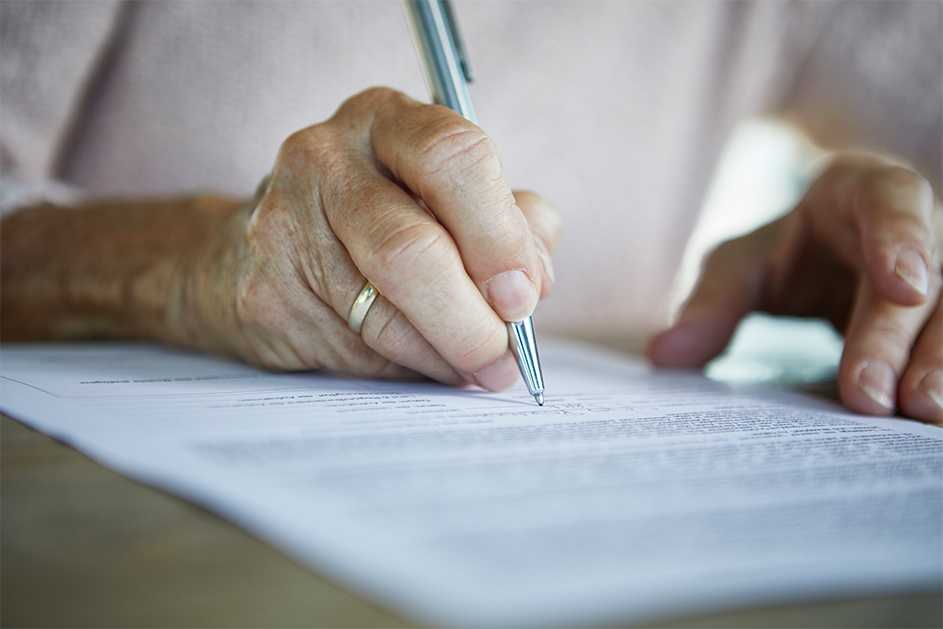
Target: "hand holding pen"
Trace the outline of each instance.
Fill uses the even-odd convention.
[[[493,141],[476,125],[465,85],[469,70],[456,68],[458,33],[444,3],[423,1],[420,6],[437,12],[435,33],[421,26],[431,40],[449,44],[449,70],[426,64],[437,100],[451,108],[420,103],[388,89],[371,89],[347,100],[330,120],[293,134],[283,145],[274,169],[247,209],[244,262],[237,291],[250,300],[236,311],[244,316],[228,343],[248,337],[236,350],[242,357],[274,367],[298,369],[320,367],[364,376],[407,377],[418,373],[448,384],[473,383],[493,392],[511,386],[521,372],[531,394],[542,404],[543,385],[530,316],[539,300],[549,295],[554,278],[550,259],[559,239],[560,220],[553,208],[534,192],[511,192]],[[439,97],[453,89],[465,90],[460,107],[454,95]]]
[[[493,142],[482,130],[449,108],[421,103],[390,89],[375,88],[348,99],[328,121],[294,133],[282,145],[273,170],[253,200],[220,219],[224,223],[209,230],[206,244],[193,246],[195,279],[190,277],[192,302],[182,302],[193,311],[173,317],[191,324],[185,343],[234,355],[269,368],[298,370],[323,368],[365,377],[415,378],[417,373],[447,384],[473,383],[491,391],[507,388],[519,378],[519,369],[509,348],[506,321],[524,321],[552,288],[551,258],[560,230],[557,213],[535,193],[510,191]]]
[[[524,320],[553,285],[550,258],[560,229],[557,214],[533,193],[511,193],[493,143],[483,131],[453,110],[417,101],[388,89],[371,89],[348,99],[328,121],[295,132],[283,142],[271,171],[251,199],[222,198],[216,195],[90,204],[82,212],[49,206],[17,214],[4,222],[4,262],[4,333],[8,339],[50,339],[79,334],[141,338],[224,354],[275,370],[325,369],[365,377],[416,379],[418,374],[449,384],[475,383],[490,391],[507,388],[520,376],[509,346],[505,320]],[[54,234],[40,260],[30,248],[37,230]]]
[[[474,80],[471,69],[449,0],[406,0],[406,8],[429,85],[435,102],[456,111],[473,123],[478,123],[466,84]],[[544,397],[543,378],[531,316],[520,319],[509,319],[507,325],[510,347],[529,392],[539,405],[543,405]]]

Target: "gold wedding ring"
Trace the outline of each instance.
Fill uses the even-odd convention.
[[[358,334],[360,334],[364,320],[369,310],[379,293],[372,284],[368,280],[357,297],[352,306],[348,318],[348,323],[351,329]]]

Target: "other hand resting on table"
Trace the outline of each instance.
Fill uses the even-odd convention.
[[[940,248],[943,243],[943,210],[929,183],[917,174],[873,156],[848,154],[838,156],[790,214],[750,234],[723,244],[709,256],[700,280],[673,326],[653,338],[647,351],[654,364],[666,366],[699,366],[718,355],[727,344],[739,320],[752,310],[791,316],[819,316],[827,318],[846,338],[838,376],[840,394],[847,408],[867,414],[889,415],[899,408],[906,416],[934,423],[943,423],[943,306],[941,302]]]

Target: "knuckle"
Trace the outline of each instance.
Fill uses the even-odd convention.
[[[366,109],[373,109],[379,104],[395,101],[405,96],[398,91],[384,87],[371,87],[360,92],[349,98],[342,103],[337,112],[338,116],[343,117],[350,115],[355,115]]]
[[[486,168],[486,172],[496,167],[500,171],[496,148],[491,138],[480,129],[461,118],[450,116],[430,128],[424,129],[416,144],[418,160],[418,175],[422,183],[435,184],[444,180],[455,181],[457,177],[474,168]]]
[[[874,213],[880,216],[915,218],[919,216],[925,221],[929,219],[934,207],[934,193],[930,182],[918,173],[902,166],[894,165],[885,165],[859,180],[857,185],[856,194],[860,197],[873,200],[868,205]]]
[[[392,278],[399,278],[417,269],[442,268],[447,267],[441,262],[451,253],[451,242],[444,230],[437,225],[423,221],[393,227],[380,237],[374,255],[377,276]]]
[[[410,109],[418,104],[403,93],[385,87],[373,87],[359,93],[343,102],[336,112],[324,125],[351,137],[356,138],[361,148],[367,150],[370,143],[369,139],[374,125],[378,118],[386,120],[388,124],[400,124]]]
[[[284,141],[280,147],[276,161],[276,172],[284,170],[290,172],[305,171],[315,166],[323,168],[331,164],[340,152],[339,140],[336,133],[326,123],[305,128],[293,133]]]
[[[915,332],[907,323],[896,318],[884,317],[874,320],[871,330],[874,339],[881,339],[887,347],[909,350],[914,340]]]
[[[894,165],[890,165],[876,172],[873,176],[873,181],[878,185],[891,186],[923,193],[930,193],[932,196],[932,188],[927,180],[916,172],[901,166]]]
[[[459,337],[454,340],[455,344],[453,364],[470,373],[476,373],[490,365],[500,358],[503,353],[507,351],[508,341],[504,326],[483,319],[477,325],[471,326]]]

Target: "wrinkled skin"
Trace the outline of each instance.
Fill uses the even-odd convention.
[[[475,383],[491,391],[507,387],[518,378],[503,321],[524,319],[553,287],[552,255],[560,236],[560,218],[537,194],[511,191],[492,141],[482,130],[446,108],[421,104],[391,90],[373,89],[347,100],[330,120],[297,132],[284,142],[272,171],[250,202],[207,195],[181,199],[101,201],[77,211],[48,205],[24,210],[2,221],[0,327],[4,340],[106,337],[146,338],[235,356],[272,369],[329,369],[368,377],[403,378],[426,376],[449,384]],[[790,315],[827,317],[846,337],[839,377],[842,399],[851,410],[884,416],[898,409],[913,419],[943,422],[943,332],[939,243],[943,242],[940,203],[923,177],[870,155],[847,155],[837,158],[790,215],[721,246],[710,256],[698,285],[674,325],[651,341],[648,352],[655,365],[700,366],[722,351],[739,320],[751,310]],[[367,279],[381,291],[356,335],[346,324],[351,306]]]
[[[909,417],[933,423],[943,423],[943,307],[941,303],[940,244],[943,240],[941,205],[928,182],[917,174],[873,156],[850,154],[837,157],[790,214],[750,234],[723,244],[707,259],[700,281],[672,327],[653,338],[647,351],[654,364],[668,366],[700,366],[722,352],[741,317],[753,310],[792,316],[819,316],[827,318],[846,338],[838,376],[840,394],[847,408],[866,414],[889,415],[897,408]]]

